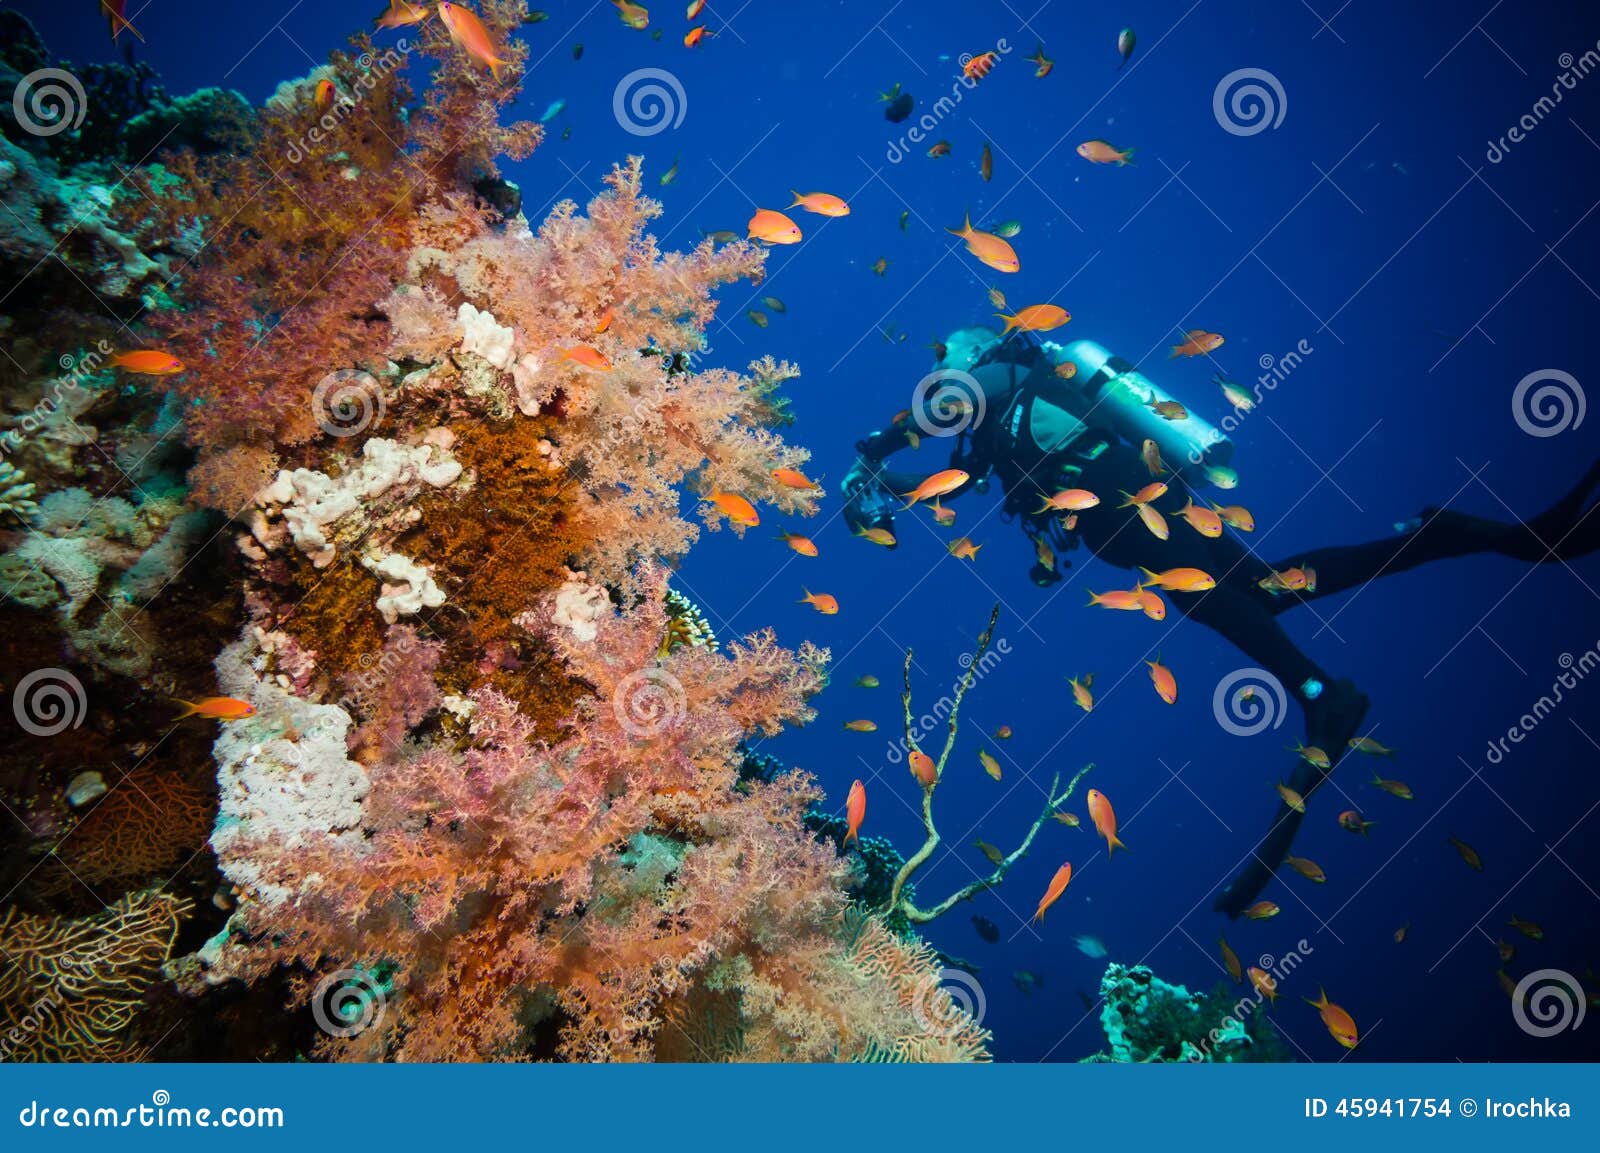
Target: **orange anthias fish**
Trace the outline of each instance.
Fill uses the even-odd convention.
[[[1180,356],[1191,357],[1207,354],[1213,351],[1225,342],[1221,334],[1209,332],[1201,329],[1195,329],[1186,333],[1186,339],[1180,344],[1172,346],[1169,356],[1169,360]]]
[[[1003,724],[996,729],[995,734],[996,739],[1006,740],[1011,738],[1013,734],[1012,728],[1008,725]]]
[[[1300,793],[1286,785],[1279,783],[1275,787],[1286,805],[1295,812],[1304,814],[1306,810],[1306,804]]]
[[[993,157],[990,145],[986,140],[981,153],[980,164],[980,175],[985,182],[989,182],[992,178],[993,168]]]
[[[1447,840],[1454,847],[1465,863],[1475,871],[1482,871],[1484,867],[1479,854],[1470,846],[1453,835],[1448,835]]]
[[[1241,983],[1243,979],[1243,970],[1239,959],[1236,953],[1226,941],[1225,937],[1219,937],[1219,947],[1228,973],[1236,983]]]
[[[1258,993],[1270,1003],[1275,1003],[1278,995],[1276,981],[1264,970],[1255,966],[1248,968],[1248,975],[1251,983]]]
[[[643,6],[633,3],[629,0],[612,0],[613,5],[618,9],[621,22],[630,29],[643,30],[648,26],[649,20],[648,10]]]
[[[883,547],[892,548],[896,546],[898,540],[890,530],[877,526],[873,526],[858,530],[854,535],[869,542]]]
[[[848,827],[841,844],[848,844],[852,839],[859,845],[859,830],[866,812],[866,796],[865,787],[861,779],[855,779],[849,791],[846,809],[847,813]]]
[[[759,525],[759,515],[749,501],[737,494],[714,490],[706,499],[720,510],[733,522],[749,528]]]
[[[490,68],[492,75],[497,82],[500,78],[500,71],[508,62],[501,56],[489,32],[477,15],[460,5],[445,2],[438,5],[438,13],[452,40],[472,57]]]
[[[1076,150],[1080,156],[1094,163],[1103,164],[1114,164],[1120,167],[1130,165],[1134,149],[1119,150],[1104,140],[1095,139],[1079,144]]]
[[[1507,923],[1531,939],[1538,940],[1543,940],[1545,935],[1543,929],[1539,924],[1521,919],[1514,916]]]
[[[1093,680],[1093,674],[1085,674],[1082,680],[1075,678],[1069,678],[1075,704],[1086,713],[1092,711],[1094,702],[1090,690]]]
[[[111,366],[139,374],[164,376],[179,373],[185,370],[185,366],[181,360],[167,352],[156,350],[139,350],[117,354],[109,362]]]
[[[926,154],[928,158],[938,158],[948,156],[951,151],[951,143],[947,140],[940,140],[930,147]]]
[[[601,371],[610,370],[613,366],[612,361],[603,353],[589,345],[578,345],[571,348],[561,350],[559,360],[576,363],[585,367]]]
[[[980,764],[991,778],[997,781],[1001,780],[1002,774],[1001,767],[995,757],[986,750],[980,750],[979,755]]]
[[[1150,671],[1150,677],[1155,690],[1163,701],[1169,705],[1174,704],[1177,698],[1177,687],[1175,679],[1171,671],[1160,663],[1159,653],[1157,659],[1153,661],[1146,661]]]
[[[1301,875],[1316,883],[1325,883],[1326,877],[1321,867],[1314,862],[1307,859],[1290,855],[1285,857],[1285,863]]]
[[[144,38],[126,17],[127,0],[101,0],[100,6],[102,14],[107,18],[111,36],[114,42],[125,28],[143,43]]]
[[[1145,585],[1153,585],[1168,591],[1179,592],[1202,592],[1215,587],[1215,580],[1211,575],[1200,569],[1189,567],[1177,567],[1158,573],[1141,566]]]
[[[801,231],[794,221],[782,212],[768,209],[758,209],[747,223],[748,237],[776,245],[784,245],[798,243],[802,238]]]
[[[963,226],[959,229],[945,229],[950,233],[961,238],[966,242],[967,250],[982,263],[1001,272],[1016,273],[1020,268],[1020,261],[1015,251],[1007,241],[995,234],[974,229],[971,223],[970,213],[965,216]]]
[[[1042,503],[1037,512],[1041,513],[1049,511],[1068,512],[1080,511],[1097,506],[1100,502],[1096,494],[1084,489],[1070,488],[1061,490],[1048,497],[1042,497]]]
[[[1075,828],[1080,827],[1080,820],[1075,813],[1068,811],[1062,811],[1054,814],[1055,819],[1068,827]]]
[[[1255,524],[1252,514],[1246,509],[1240,506],[1226,506],[1212,505],[1215,511],[1224,522],[1239,531],[1246,532],[1254,532]]]
[[[1269,900],[1261,900],[1248,907],[1244,912],[1244,916],[1249,919],[1260,920],[1268,919],[1277,915],[1280,911],[1279,906]]]
[[[208,697],[196,702],[175,698],[174,702],[184,709],[175,719],[180,720],[193,716],[224,721],[230,721],[249,717],[255,714],[254,706],[245,701],[229,697]]]
[[[1042,922],[1046,911],[1059,899],[1066,889],[1072,877],[1072,864],[1066,863],[1061,866],[1054,875],[1038,905],[1033,920]]]
[[[1510,962],[1515,955],[1516,947],[1500,938],[1496,944],[1498,956],[1502,964]]]
[[[1348,747],[1354,751],[1369,756],[1393,757],[1396,751],[1386,746],[1369,736],[1358,736],[1348,741]]]
[[[1184,507],[1175,514],[1182,517],[1198,532],[1203,536],[1213,538],[1221,536],[1223,528],[1222,521],[1218,513],[1210,509],[1195,505],[1191,497]]]
[[[1140,590],[1115,590],[1104,593],[1096,593],[1092,590],[1087,590],[1090,598],[1088,602],[1089,606],[1099,606],[1109,609],[1125,611],[1143,611],[1144,606],[1140,598]]]
[[[1306,589],[1310,583],[1306,570],[1298,566],[1283,571],[1269,570],[1268,576],[1258,581],[1258,586],[1276,595],[1282,592]]]
[[[1382,778],[1375,773],[1372,783],[1383,790],[1400,799],[1414,800],[1414,794],[1410,786],[1401,781]]]
[[[1056,559],[1054,551],[1046,539],[1042,536],[1035,540],[1037,562],[1040,567],[1050,572],[1056,571]]]
[[[966,559],[970,561],[975,561],[978,551],[984,546],[973,543],[968,537],[960,537],[950,542],[947,546],[948,552],[953,556],[959,559]]]
[[[962,64],[963,78],[981,80],[994,68],[999,61],[999,56],[994,50],[971,56]]]
[[[931,756],[920,750],[912,750],[908,757],[910,772],[924,789],[931,787],[937,780],[937,767]]]
[[[332,105],[337,95],[337,88],[330,79],[324,78],[317,82],[314,91],[313,101],[318,110],[324,111]]]
[[[811,213],[832,217],[842,217],[850,214],[850,208],[844,200],[836,196],[823,192],[801,193],[797,191],[791,191],[795,201],[788,207],[799,207]]]
[[[705,6],[707,0],[691,0],[686,10],[686,19],[692,21],[698,16]]]
[[[1002,336],[1007,336],[1013,329],[1028,332],[1039,332],[1050,331],[1063,325],[1071,320],[1071,316],[1064,308],[1051,304],[1037,304],[1024,307],[1012,315],[996,312],[997,316],[1006,322]]]
[[[405,0],[391,0],[389,7],[374,20],[375,27],[381,29],[391,29],[420,24],[429,17],[429,10],[425,4],[410,3]]]
[[[931,508],[935,521],[943,527],[948,527],[954,524],[956,517],[956,511],[952,508],[946,507],[939,504],[936,497],[935,501]]]
[[[1059,378],[1063,380],[1071,380],[1076,376],[1077,368],[1076,363],[1068,360],[1057,365],[1054,370],[1054,374]]]
[[[910,492],[902,494],[907,500],[906,508],[910,508],[921,501],[946,495],[965,485],[970,478],[968,473],[959,469],[947,469],[933,474],[922,481]]]
[[[1158,477],[1164,472],[1169,471],[1162,462],[1159,445],[1152,439],[1145,439],[1142,444],[1140,453],[1141,459],[1152,477]]]
[[[1180,402],[1173,400],[1160,400],[1152,399],[1148,405],[1156,414],[1166,420],[1175,422],[1187,419],[1188,411]]]
[[[1036,78],[1043,78],[1049,75],[1056,63],[1045,55],[1042,43],[1037,46],[1035,55],[1023,58],[1037,66],[1034,74]]]
[[[1412,923],[1408,921],[1393,932],[1393,939],[1396,944],[1403,943],[1407,937]]]
[[[815,557],[819,555],[817,547],[811,539],[803,535],[780,530],[779,537],[797,554],[808,557]]]
[[[1340,827],[1348,831],[1367,835],[1368,831],[1376,822],[1365,821],[1356,810],[1345,810],[1339,814],[1338,821]]]
[[[1124,491],[1120,494],[1125,498],[1120,508],[1132,507],[1158,499],[1168,491],[1168,487],[1164,482],[1155,481],[1143,486],[1137,493],[1131,494]]]
[[[1349,1013],[1338,1005],[1330,1002],[1324,990],[1319,988],[1319,996],[1317,1000],[1306,999],[1307,1003],[1318,1009],[1323,1022],[1335,1040],[1346,1049],[1355,1049],[1359,1039],[1356,1025]]]
[[[595,334],[602,334],[607,331],[613,322],[614,318],[614,310],[608,307],[598,320],[594,330]]]
[[[1117,819],[1111,804],[1104,794],[1096,789],[1090,789],[1087,795],[1087,804],[1091,820],[1099,834],[1106,839],[1108,847],[1108,857],[1113,854],[1115,848],[1127,848],[1117,836]]]
[[[799,603],[811,604],[818,612],[827,615],[835,615],[839,610],[838,602],[832,594],[814,594],[803,588],[805,595]]]
[[[858,719],[845,722],[843,726],[846,731],[865,733],[871,733],[877,731],[877,723],[869,719]]]
[[[705,25],[693,27],[683,38],[684,47],[692,48],[697,47],[709,34]]]
[[[1157,621],[1163,621],[1166,616],[1166,605],[1159,595],[1139,585],[1134,591],[1138,599],[1139,606],[1147,618]]]
[[[1162,541],[1169,539],[1170,531],[1164,516],[1151,504],[1137,504],[1135,507],[1140,520],[1153,536]]]
[[[779,484],[785,487],[801,490],[813,490],[819,487],[816,483],[797,470],[786,468],[772,469],[770,474]]]
[[[1307,746],[1300,742],[1290,750],[1296,752],[1300,757],[1320,770],[1327,771],[1331,766],[1331,761],[1327,753],[1318,746]]]

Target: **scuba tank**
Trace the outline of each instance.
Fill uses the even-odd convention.
[[[1191,412],[1182,420],[1170,421],[1155,413],[1150,403],[1175,399],[1148,379],[1138,369],[1093,340],[1076,340],[1066,345],[1057,355],[1058,362],[1070,361],[1076,366],[1075,384],[1082,389],[1094,407],[1120,436],[1137,446],[1147,439],[1157,443],[1164,463],[1192,485],[1206,481],[1206,468],[1227,465],[1232,457],[1234,446],[1218,428]]]

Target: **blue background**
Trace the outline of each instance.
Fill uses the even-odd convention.
[[[1054,301],[1074,314],[1065,336],[1097,338],[1212,420],[1224,413],[1204,360],[1167,362],[1166,347],[1193,326],[1224,333],[1214,366],[1248,385],[1259,361],[1307,342],[1315,351],[1234,433],[1242,502],[1259,525],[1249,543],[1268,557],[1382,534],[1429,503],[1501,518],[1534,515],[1596,457],[1600,416],[1552,438],[1527,436],[1512,419],[1510,392],[1528,372],[1554,367],[1592,384],[1600,283],[1600,77],[1591,76],[1498,165],[1484,154],[1557,79],[1560,53],[1580,55],[1600,41],[1600,12],[1580,4],[1345,4],[1253,3],[838,2],[752,3],[707,9],[716,38],[689,52],[681,4],[652,6],[661,42],[621,26],[610,4],[549,3],[550,21],[522,31],[534,48],[520,113],[568,101],[536,155],[511,169],[534,221],[558,198],[588,199],[612,161],[642,152],[651,183],[682,155],[657,231],[664,247],[689,247],[705,228],[741,231],[754,206],[784,208],[792,187],[844,195],[853,214],[837,221],[796,213],[806,240],[773,253],[764,285],[730,287],[710,336],[713,361],[738,367],[766,351],[800,363],[792,437],[815,453],[811,471],[834,486],[851,464],[854,441],[904,407],[929,364],[927,342],[990,313],[984,289],[999,281],[1013,305]],[[1284,908],[1276,920],[1226,926],[1210,902],[1270,818],[1301,718],[1251,739],[1228,735],[1211,716],[1212,687],[1246,660],[1200,625],[1085,609],[1083,588],[1126,587],[1127,576],[1076,553],[1066,583],[1041,592],[1025,578],[1032,550],[990,497],[961,500],[957,528],[985,545],[975,565],[949,558],[928,516],[902,516],[894,553],[850,539],[832,496],[809,531],[823,555],[803,560],[761,528],[744,538],[708,533],[680,577],[726,637],[772,625],[784,641],[828,644],[837,662],[816,723],[763,748],[816,774],[838,809],[853,777],[869,782],[868,835],[887,835],[908,853],[919,837],[911,780],[884,755],[897,728],[899,663],[912,645],[919,702],[939,698],[996,600],[1010,653],[976,690],[938,805],[946,842],[918,889],[935,900],[986,864],[969,845],[978,836],[1009,849],[1039,810],[1049,775],[1093,760],[1132,851],[1108,861],[1091,830],[1050,826],[1005,884],[926,930],[935,945],[976,962],[1000,1059],[1077,1059],[1103,1044],[1077,993],[1094,993],[1103,963],[1075,951],[1076,933],[1195,989],[1224,979],[1213,943],[1223,929],[1244,961],[1313,946],[1273,1015],[1298,1057],[1327,1061],[1344,1055],[1301,999],[1323,984],[1366,1034],[1353,1059],[1569,1060],[1595,1057],[1600,1023],[1544,1041],[1519,1032],[1494,977],[1496,937],[1515,941],[1514,976],[1547,965],[1579,973],[1600,958],[1599,684],[1586,684],[1498,767],[1485,764],[1485,747],[1551,686],[1561,653],[1577,656],[1600,642],[1600,561],[1540,567],[1481,557],[1415,570],[1284,618],[1314,658],[1371,694],[1376,737],[1402,751],[1396,762],[1347,760],[1309,815],[1296,850],[1325,867],[1325,886],[1290,875],[1266,893]],[[378,2],[252,5],[157,0],[129,8],[170,91],[224,83],[258,102],[370,19]],[[1004,41],[1012,51],[936,130],[954,154],[892,163],[878,93],[900,80],[925,109],[952,85],[959,57]],[[645,139],[623,131],[611,112],[616,81],[645,65],[671,69],[688,97],[682,126]],[[1247,66],[1272,71],[1287,94],[1282,124],[1250,137],[1222,131],[1211,98],[1221,76]],[[103,26],[84,2],[24,5],[56,53],[79,61],[112,57]],[[1020,219],[1021,273],[1003,278],[976,264],[945,231],[970,207],[975,220]],[[1050,876],[1067,859],[1078,873],[1043,928],[1025,923]],[[1090,166],[1073,148],[1097,136],[1138,151],[1130,168]],[[1180,683],[1175,707],[1157,700],[1139,662],[1158,649]],[[1071,706],[1064,675],[1095,671],[1099,704],[1087,719]],[[1372,763],[1414,787],[1410,804],[1362,783]],[[837,595],[843,611],[828,619],[795,604],[803,586]],[[1366,840],[1336,828],[1335,809],[1354,806],[1379,823]],[[789,306],[764,332],[743,317],[768,292]],[[1451,832],[1477,847],[1487,867],[1473,874],[1444,841]],[[1114,40],[1124,24],[1137,29],[1139,48],[1120,73]],[[1022,58],[1040,38],[1057,66],[1042,80]],[[1526,941],[1504,925],[1512,914],[1544,924],[1545,942]],[[968,921],[977,912],[1000,924],[1002,944],[983,944]],[[980,744],[1003,760],[1000,784],[978,769]],[[942,442],[927,441],[916,463],[942,468]],[[976,170],[983,140],[995,149],[992,183]],[[1043,978],[1031,997],[1012,985],[1019,968]],[[877,720],[877,735],[842,732],[858,716]],[[875,692],[850,687],[865,672],[884,680]]]

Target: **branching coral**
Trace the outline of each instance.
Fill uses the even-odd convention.
[[[35,916],[10,907],[0,912],[0,951],[8,960],[0,974],[0,1011],[12,1026],[0,1040],[0,1059],[47,1061],[127,1060],[138,1055],[130,1045],[129,1029],[192,907],[189,902],[157,889],[126,896],[101,913],[79,919]]]
[[[995,863],[994,871],[967,884],[929,908],[918,907],[906,885],[931,857],[941,840],[934,818],[933,798],[955,745],[958,732],[960,706],[981,668],[998,619],[1000,606],[996,605],[969,661],[965,665],[948,714],[945,741],[926,781],[917,777],[921,792],[921,815],[925,836],[922,846],[899,868],[889,899],[889,909],[918,924],[929,922],[976,894],[1001,883],[1011,868],[1025,855],[1042,827],[1071,796],[1082,777],[1093,767],[1092,763],[1079,770],[1059,794],[1060,774],[1053,775],[1044,809],[1031,825],[1017,848]],[[908,648],[904,666],[904,687],[902,697],[907,750],[921,753],[914,732],[911,679],[912,652]]]

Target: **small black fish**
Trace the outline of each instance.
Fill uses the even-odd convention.
[[[907,119],[912,113],[914,106],[914,100],[911,94],[907,92],[901,92],[887,103],[884,113],[886,119],[893,123],[900,123]]]
[[[971,921],[979,936],[986,942],[992,944],[998,943],[1000,939],[1000,929],[994,922],[980,915],[972,915]]]
[[[582,43],[574,43],[572,51],[572,59],[575,61],[581,60],[584,52],[584,47]]]

